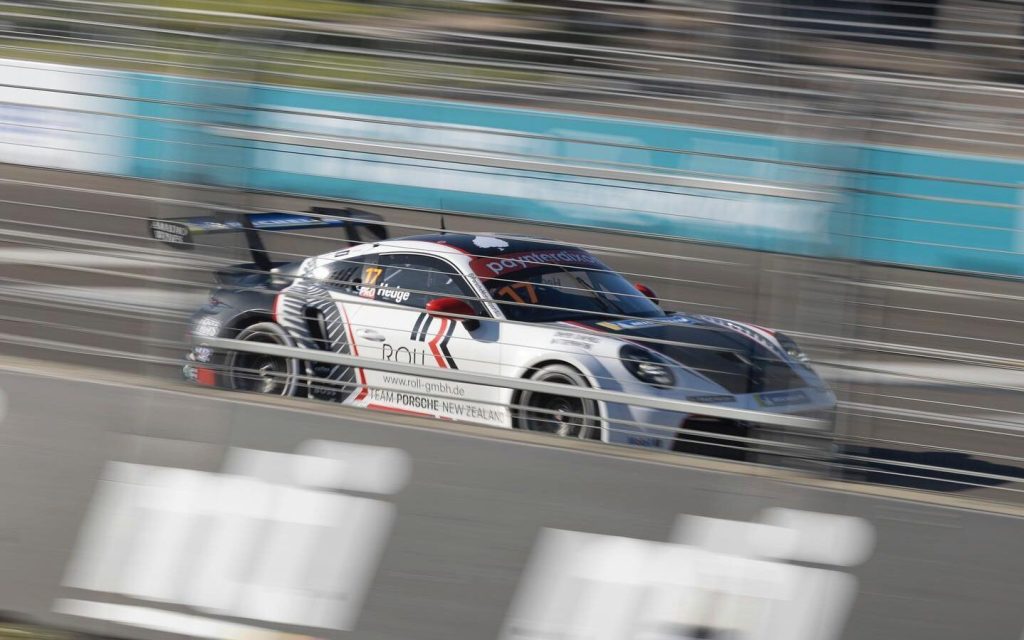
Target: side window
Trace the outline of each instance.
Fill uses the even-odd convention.
[[[412,254],[388,254],[379,256],[377,264],[373,266],[380,271],[377,275],[364,271],[366,284],[375,284],[374,298],[378,300],[392,302],[413,308],[424,308],[429,300],[441,297],[456,297],[464,299],[472,305],[479,313],[482,309],[471,289],[455,268],[445,261],[428,256]]]
[[[354,258],[337,262],[333,265],[331,274],[328,281],[330,287],[343,293],[354,295],[360,295],[360,290],[364,282],[368,282],[367,277],[373,277],[376,266],[376,256],[372,255],[360,258]]]

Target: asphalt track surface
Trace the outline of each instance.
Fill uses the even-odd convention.
[[[718,315],[784,329],[797,335],[845,403],[838,426],[845,443],[871,447],[870,457],[924,467],[870,465],[869,480],[1001,500],[1019,500],[1020,488],[1009,480],[1024,477],[1023,348],[1019,336],[1024,298],[1018,282],[881,266],[860,265],[662,239],[449,215],[444,220],[449,230],[535,234],[591,247],[609,265],[657,290],[666,308]],[[314,204],[340,204],[296,197],[227,192],[197,187],[0,165],[0,353],[176,379],[183,345],[184,316],[205,299],[204,291],[212,281],[210,258],[224,262],[248,260],[238,238],[220,236],[196,252],[176,252],[147,238],[145,219],[209,213],[211,206],[300,211]],[[273,235],[265,240],[274,257],[305,256],[339,247],[339,233],[328,231]],[[357,205],[384,215],[394,237],[439,227],[437,214]],[[985,475],[973,479],[926,470],[932,465]]]
[[[334,406],[213,391],[198,393],[182,384],[61,365],[57,371],[41,370],[39,361],[0,364],[0,388],[8,397],[0,428],[0,607],[39,622],[117,637],[162,638],[166,635],[129,630],[99,621],[53,613],[59,598],[141,605],[148,608],[210,615],[211,611],[177,608],[174,598],[135,600],[100,589],[74,590],[60,584],[101,474],[109,460],[209,472],[222,470],[228,446],[287,453],[314,439],[402,449],[410,459],[408,482],[396,494],[382,497],[396,507],[396,517],[353,632],[323,634],[323,630],[283,628],[302,636],[397,640],[471,640],[496,637],[543,527],[655,541],[668,541],[679,513],[751,522],[770,506],[859,517],[871,521],[875,542],[867,561],[842,569],[857,577],[857,596],[841,640],[960,640],[964,638],[1018,639],[1024,620],[1019,604],[1024,594],[1024,555],[1019,553],[1022,508],[1013,505],[986,512],[950,496],[926,496],[932,504],[914,499],[918,493],[874,487],[852,492],[837,483],[799,477],[794,473],[642,450],[615,451],[597,443],[559,440],[532,433],[505,431],[485,433],[471,426],[365,412]],[[129,530],[136,519],[121,520]]]

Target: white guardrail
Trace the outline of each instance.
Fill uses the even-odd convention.
[[[797,416],[715,406],[692,401],[642,396],[622,392],[588,388],[576,387],[571,390],[571,395],[592,400],[616,403],[753,422],[762,424],[820,431],[830,427],[828,421]],[[204,337],[201,341],[206,346],[233,351],[239,351],[304,360],[314,359],[319,362],[364,368],[414,376],[424,376],[424,369],[420,366],[386,362],[363,357],[277,345],[261,344],[233,339]],[[567,389],[565,385],[508,377],[458,371],[430,369],[429,377],[442,380],[530,391],[565,394]]]

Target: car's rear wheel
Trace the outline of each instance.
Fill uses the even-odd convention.
[[[520,393],[514,409],[514,426],[520,429],[554,434],[563,437],[582,439],[600,439],[600,423],[597,401],[578,397],[568,388],[565,393],[551,393],[525,390]],[[581,373],[568,365],[552,364],[544,367],[535,372],[530,379],[534,381],[561,384],[571,387],[583,388],[590,387]]]
[[[297,359],[280,356],[236,351],[228,352],[225,364],[230,389],[274,395],[289,396],[294,394],[299,379],[300,363]],[[245,328],[237,335],[236,339],[247,342],[285,346],[294,346],[293,342],[281,326],[271,322],[261,322]]]

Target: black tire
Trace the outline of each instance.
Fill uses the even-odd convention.
[[[237,351],[227,353],[225,364],[225,370],[229,389],[261,393],[271,395],[290,396],[294,394],[299,380],[302,367],[298,359]],[[284,346],[294,346],[294,342],[281,326],[272,322],[261,322],[245,328],[235,338],[247,342],[272,344]]]
[[[590,440],[601,440],[601,428],[597,401],[575,397],[569,389],[565,394],[555,394],[524,390],[519,393],[516,405],[513,409],[513,423],[516,428],[531,431],[550,433],[563,437]],[[540,368],[530,376],[531,380],[565,385],[573,387],[590,388],[586,378],[575,368],[562,364],[552,364]]]

